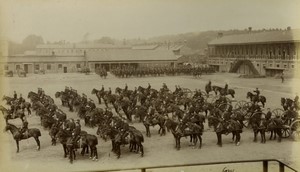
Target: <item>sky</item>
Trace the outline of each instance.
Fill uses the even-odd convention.
[[[74,42],[82,41],[85,38],[91,40],[107,36],[118,39],[145,38],[169,34],[174,34],[212,30],[244,29],[250,27],[254,29],[271,28],[285,28],[290,25],[293,28],[300,28],[299,15],[300,17],[300,0],[192,0],[87,0],[9,0],[11,1],[0,0],[0,28],[7,39],[17,42],[21,42],[27,35],[32,34],[39,35],[43,37],[45,41],[56,41],[63,40]]]

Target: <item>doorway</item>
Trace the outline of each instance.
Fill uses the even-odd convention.
[[[64,67],[64,73],[67,73],[67,67]]]

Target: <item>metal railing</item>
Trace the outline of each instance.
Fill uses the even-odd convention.
[[[228,164],[247,163],[253,163],[262,162],[263,170],[263,172],[268,172],[269,168],[268,169],[269,165],[268,165],[270,161],[274,162],[278,162],[279,168],[279,172],[284,172],[286,167],[287,168],[291,170],[291,171],[298,172],[297,170],[293,168],[281,161],[276,159],[260,159],[256,160],[249,160],[231,161],[217,162],[199,163],[184,164],[168,165],[155,166],[141,167],[128,168],[120,169],[115,169],[101,170],[97,170],[97,172],[101,172],[118,171],[140,170],[141,172],[145,172],[148,170],[160,169],[165,168],[187,167],[197,166],[214,165]]]

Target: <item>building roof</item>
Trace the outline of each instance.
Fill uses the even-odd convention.
[[[177,60],[177,58],[172,51],[166,50],[157,49],[153,50],[143,50],[123,49],[109,49],[105,51],[103,51],[87,52],[87,56],[89,61],[173,61]]]
[[[137,50],[152,50],[156,49],[159,45],[136,45],[138,46],[133,46],[132,49]]]
[[[217,45],[236,44],[245,44],[262,43],[281,42],[296,42],[300,41],[300,29],[296,29],[294,30],[289,30],[269,31],[265,31],[257,33],[253,33],[234,35],[224,36],[216,39],[210,42],[208,45]]]
[[[1,57],[0,62],[4,62],[21,63],[27,63],[40,62],[44,63],[45,62],[80,62],[85,60],[83,56],[11,56],[6,58],[2,58]]]
[[[86,44],[81,43],[75,44],[67,43],[63,43],[61,44],[41,44],[36,46],[37,49],[76,49],[74,48],[81,49],[93,49],[97,48],[106,49],[116,49],[131,48],[131,46],[123,45],[104,44],[94,43],[84,43]]]
[[[88,61],[106,62],[139,61],[175,61],[179,58],[170,50],[143,50],[123,49],[107,49],[104,51],[88,51],[86,55]],[[85,57],[83,55],[79,56],[73,55],[63,56],[57,55],[59,56],[44,55],[40,56],[34,55],[30,56],[26,55],[20,56],[10,56],[6,58],[0,58],[0,62],[25,63],[42,62],[81,62],[85,61]]]

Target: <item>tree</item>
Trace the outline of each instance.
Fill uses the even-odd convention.
[[[95,40],[95,43],[110,44],[114,44],[115,42],[112,38],[105,36],[99,39]]]
[[[35,50],[36,46],[39,44],[44,44],[44,41],[42,37],[41,36],[33,35],[33,34],[28,36],[23,40],[22,45],[23,46],[25,50]]]

